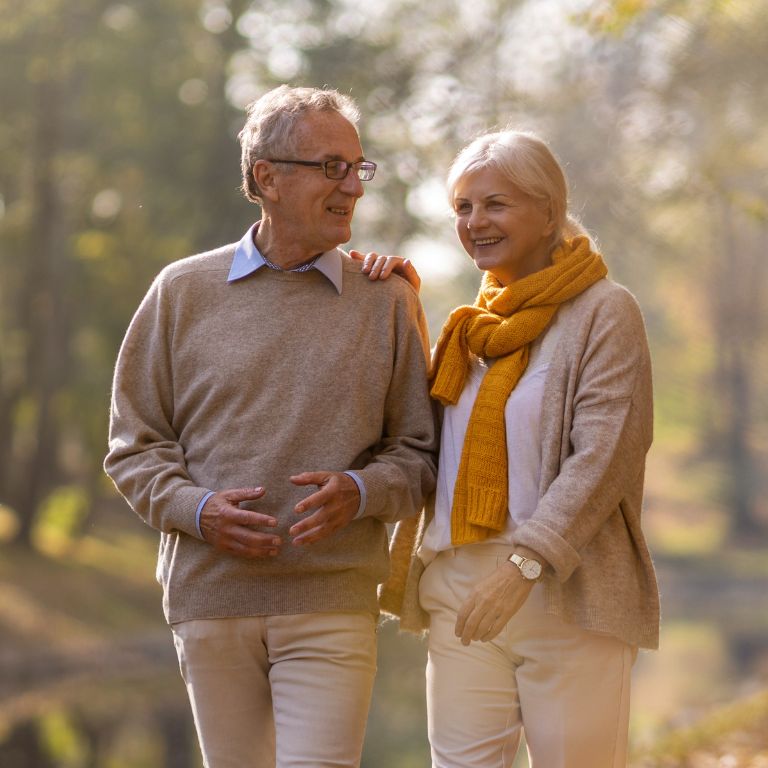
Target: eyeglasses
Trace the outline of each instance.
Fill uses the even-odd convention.
[[[291,160],[279,159],[268,159],[268,162],[292,164],[310,167],[322,168],[327,178],[334,180],[341,180],[346,178],[350,169],[354,169],[358,177],[362,181],[370,181],[374,176],[377,167],[376,163],[369,161],[359,161],[352,163],[340,160],[329,160],[324,162],[316,161]]]

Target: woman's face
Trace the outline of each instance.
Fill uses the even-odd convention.
[[[504,285],[550,266],[550,239],[554,229],[547,206],[523,193],[495,168],[488,167],[465,173],[454,187],[453,206],[456,216],[456,231],[463,247],[480,270],[489,271]]]

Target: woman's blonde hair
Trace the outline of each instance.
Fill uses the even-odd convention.
[[[488,167],[498,170],[519,190],[547,207],[555,225],[552,237],[553,247],[564,239],[587,233],[577,219],[568,212],[568,188],[564,173],[557,159],[544,141],[532,132],[506,130],[483,135],[475,139],[458,153],[449,170],[447,184],[449,199],[453,201],[456,185],[465,174]]]

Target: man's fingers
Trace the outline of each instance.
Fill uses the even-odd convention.
[[[296,544],[306,544],[326,538],[338,529],[348,524],[354,516],[359,506],[360,492],[356,482],[346,474],[336,471],[303,472],[290,478],[295,485],[316,485],[319,489],[295,505],[294,510],[296,514],[312,513],[307,517],[293,525],[289,531]]]
[[[319,529],[333,529],[332,521],[327,510],[322,506],[305,518],[291,526],[288,532],[290,536],[300,539],[305,539],[308,533],[317,531]]]
[[[273,516],[237,507],[230,507],[222,511],[229,523],[238,525],[246,528],[250,528],[266,526],[273,527],[277,525],[277,521]]]
[[[231,503],[236,504],[245,501],[256,500],[264,496],[265,492],[264,487],[260,487],[232,489],[226,490],[222,492],[222,496]]]
[[[260,534],[244,527],[231,532],[229,536],[222,537],[221,548],[241,557],[275,557],[279,552],[282,542],[279,538],[270,536],[266,534]]]
[[[321,488],[317,491],[304,499],[295,506],[294,510],[296,514],[303,514],[311,510],[316,510],[321,507],[330,500],[333,495],[333,490],[326,486]]]
[[[323,485],[329,480],[329,475],[327,472],[315,471],[316,472],[308,471],[290,477],[291,482],[296,485]]]
[[[281,538],[260,529],[276,527],[277,521],[273,516],[240,507],[240,502],[259,500],[265,493],[263,487],[247,488],[229,489],[216,493],[208,499],[202,509],[199,522],[202,535],[206,541],[217,549],[242,557],[256,558],[273,556],[277,554],[282,543]]]
[[[298,503],[294,508],[295,514],[302,514],[308,511],[322,506],[325,502],[329,500],[333,492],[330,486],[329,477],[327,473],[321,472],[305,472],[290,478],[291,482],[299,486],[314,485],[320,486],[318,490]]]
[[[298,545],[313,543],[326,537],[332,528],[320,513],[316,513],[290,528],[289,533],[293,538],[293,544]]]

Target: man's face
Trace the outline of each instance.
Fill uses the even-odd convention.
[[[280,225],[280,230],[310,257],[349,241],[351,237],[351,223],[356,202],[364,194],[363,185],[354,170],[350,170],[344,179],[334,180],[327,178],[322,168],[294,165],[276,164],[276,171],[279,176],[280,198],[272,212],[273,220]],[[356,130],[350,122],[336,112],[312,112],[305,116],[296,127],[296,156],[284,159],[312,161],[343,160],[350,163],[364,159],[361,145]]]

